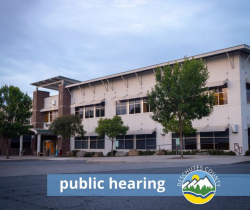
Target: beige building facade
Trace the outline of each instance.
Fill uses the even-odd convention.
[[[147,93],[155,84],[155,72],[156,68],[166,65],[172,65],[177,62],[182,63],[184,59],[177,60],[120,73],[86,81],[79,81],[60,76],[38,82],[32,83],[36,87],[33,98],[33,116],[32,120],[34,145],[32,151],[36,151],[37,154],[42,152],[46,146],[47,142],[53,142],[54,148],[59,147],[65,152],[76,149],[95,152],[102,151],[105,155],[111,150],[111,141],[106,138],[99,138],[94,131],[100,118],[111,118],[115,115],[119,115],[122,119],[130,128],[126,136],[118,136],[114,149],[121,151],[127,151],[132,148],[140,150],[153,150],[162,149],[171,150],[176,148],[176,140],[179,136],[171,133],[164,133],[160,124],[153,121],[150,117],[152,113],[147,103]],[[193,57],[196,59],[200,58],[204,59],[210,75],[207,84],[210,90],[215,90],[216,101],[213,112],[210,116],[201,119],[193,121],[193,127],[197,129],[196,133],[188,136],[184,136],[184,146],[186,150],[197,149],[219,149],[236,151],[237,155],[241,155],[250,149],[250,134],[249,130],[250,124],[250,47],[247,45],[241,45],[198,55]],[[52,122],[55,118],[69,113],[78,115],[82,120],[82,124],[86,133],[85,138],[77,137],[71,137],[69,146],[64,144],[58,137],[46,132],[48,123]],[[53,90],[58,90],[59,94],[55,96],[50,96],[49,92],[39,91],[40,87],[47,88]],[[22,146],[20,140],[20,151]]]

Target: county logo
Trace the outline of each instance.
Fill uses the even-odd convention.
[[[182,190],[183,194],[188,201],[195,204],[204,204],[208,202],[214,197],[216,190],[216,185],[214,180],[212,176],[208,173],[204,171],[198,170],[187,175],[184,180],[182,184]]]

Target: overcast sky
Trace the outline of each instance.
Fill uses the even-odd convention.
[[[35,88],[30,83],[61,75],[82,81],[147,66],[198,54],[242,44],[250,45],[250,0],[213,0],[205,1],[199,0],[195,1],[177,0],[172,1],[164,0],[35,0],[0,0],[0,86],[5,84],[18,86],[22,91],[32,95]]]

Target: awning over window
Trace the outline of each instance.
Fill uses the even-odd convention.
[[[147,95],[147,93],[138,93],[140,94],[130,95],[126,95],[122,97],[116,97],[112,98],[112,100],[119,101],[125,100],[129,99],[138,98],[146,97]]]
[[[230,125],[218,126],[211,126],[207,125],[206,127],[193,127],[198,130],[196,131],[199,132],[210,132],[221,131],[225,131],[229,126]]]
[[[98,134],[93,131],[91,132],[87,133],[83,136],[98,136]]]
[[[44,108],[40,110],[40,112],[44,112],[51,111],[58,110],[58,106],[53,107],[45,108]]]
[[[52,134],[49,130],[45,129],[37,128],[31,128],[30,130],[34,132],[36,134]]]
[[[76,107],[85,106],[90,105],[99,104],[105,101],[105,98],[101,100],[93,100],[88,102],[84,102],[76,104],[73,104],[70,106],[71,108]]]
[[[155,130],[156,132],[156,128],[154,129],[148,129],[142,130],[144,129],[136,130],[129,130],[126,135],[132,135],[147,134],[152,134]]]
[[[210,87],[222,86],[228,82],[228,79],[227,79],[223,81],[220,81],[208,83],[207,84],[207,85],[205,86]]]

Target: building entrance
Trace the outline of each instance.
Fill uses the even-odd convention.
[[[43,145],[43,153],[46,154],[46,151],[48,155],[54,155],[55,153],[55,141],[49,140],[44,140]]]

